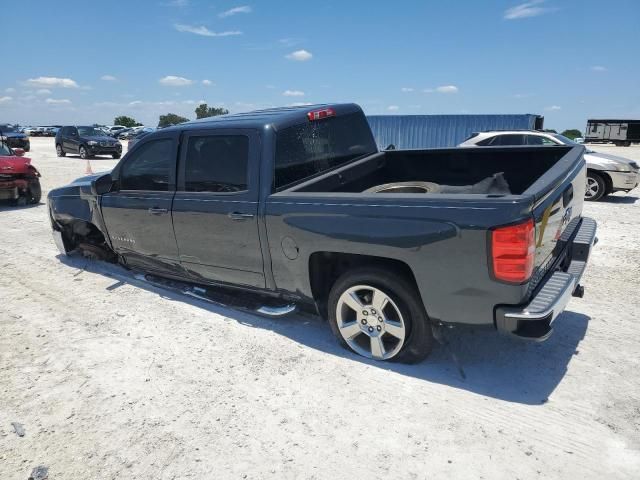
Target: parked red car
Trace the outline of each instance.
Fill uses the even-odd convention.
[[[16,205],[36,204],[40,202],[41,197],[40,174],[36,168],[31,165],[31,159],[23,156],[25,151],[20,148],[14,150],[7,146],[4,142],[0,142],[0,200],[9,200]]]

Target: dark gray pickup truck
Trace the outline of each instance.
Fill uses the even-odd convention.
[[[378,150],[362,110],[352,103],[295,108],[283,108],[204,119],[157,131],[137,143],[109,174],[83,178],[49,193],[49,210],[56,243],[63,253],[78,250],[100,254],[149,275],[207,287],[223,285],[315,306],[342,344],[365,357],[414,363],[426,357],[432,348],[434,327],[443,324],[486,325],[520,337],[542,340],[552,333],[552,325],[572,296],[583,296],[579,282],[596,239],[596,222],[581,216],[585,184],[584,147],[489,147],[484,149]]]

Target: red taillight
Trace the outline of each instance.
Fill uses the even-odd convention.
[[[533,220],[529,220],[523,223],[515,225],[497,228],[491,231],[491,249],[493,272],[496,279],[512,283],[523,283],[530,278],[533,270],[535,254],[535,226]]]
[[[313,121],[326,118],[331,117],[336,115],[335,110],[331,108],[326,108],[324,109],[316,110],[308,112],[307,115],[309,121]]]

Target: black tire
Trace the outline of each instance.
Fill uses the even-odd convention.
[[[41,186],[39,181],[37,178],[30,181],[28,186],[27,197],[27,203],[32,204],[36,204],[40,203],[42,195]]]
[[[330,292],[328,300],[328,309],[329,323],[332,331],[342,346],[351,351],[357,353],[344,339],[338,327],[337,310],[339,301],[342,294],[352,287],[362,285],[371,286],[381,291],[393,301],[400,311],[404,321],[406,333],[402,346],[394,356],[385,360],[403,363],[416,363],[425,359],[432,351],[434,340],[432,327],[420,297],[414,284],[403,276],[389,269],[370,267],[362,267],[347,272],[337,279]]]
[[[66,156],[66,152],[63,149],[61,145],[62,144],[57,144],[56,147],[56,152],[58,157],[64,157]]]
[[[81,159],[88,159],[92,157],[89,155],[85,146],[80,146],[79,150],[79,154]]]
[[[113,153],[115,154],[112,154],[112,158],[114,159],[118,159],[121,158],[121,154],[117,153]]]
[[[607,192],[606,187],[606,183],[603,177],[599,174],[592,171],[588,171],[587,176],[586,184],[585,197],[584,197],[586,201],[597,201],[601,199]]]

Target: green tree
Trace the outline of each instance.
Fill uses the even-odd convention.
[[[205,103],[198,106],[195,110],[196,115],[197,119],[211,117],[228,114],[230,112],[226,109],[221,107],[210,107]]]
[[[160,115],[159,120],[158,127],[161,128],[182,123],[189,121],[189,119],[173,113],[169,113],[165,115]]]
[[[143,124],[138,123],[134,118],[128,116],[122,115],[114,118],[114,125],[119,125],[124,126],[130,128],[137,126],[141,126]]]
[[[561,134],[566,137],[572,140],[576,139],[574,138],[582,137],[582,133],[580,130],[576,129],[570,129],[563,131]]]

